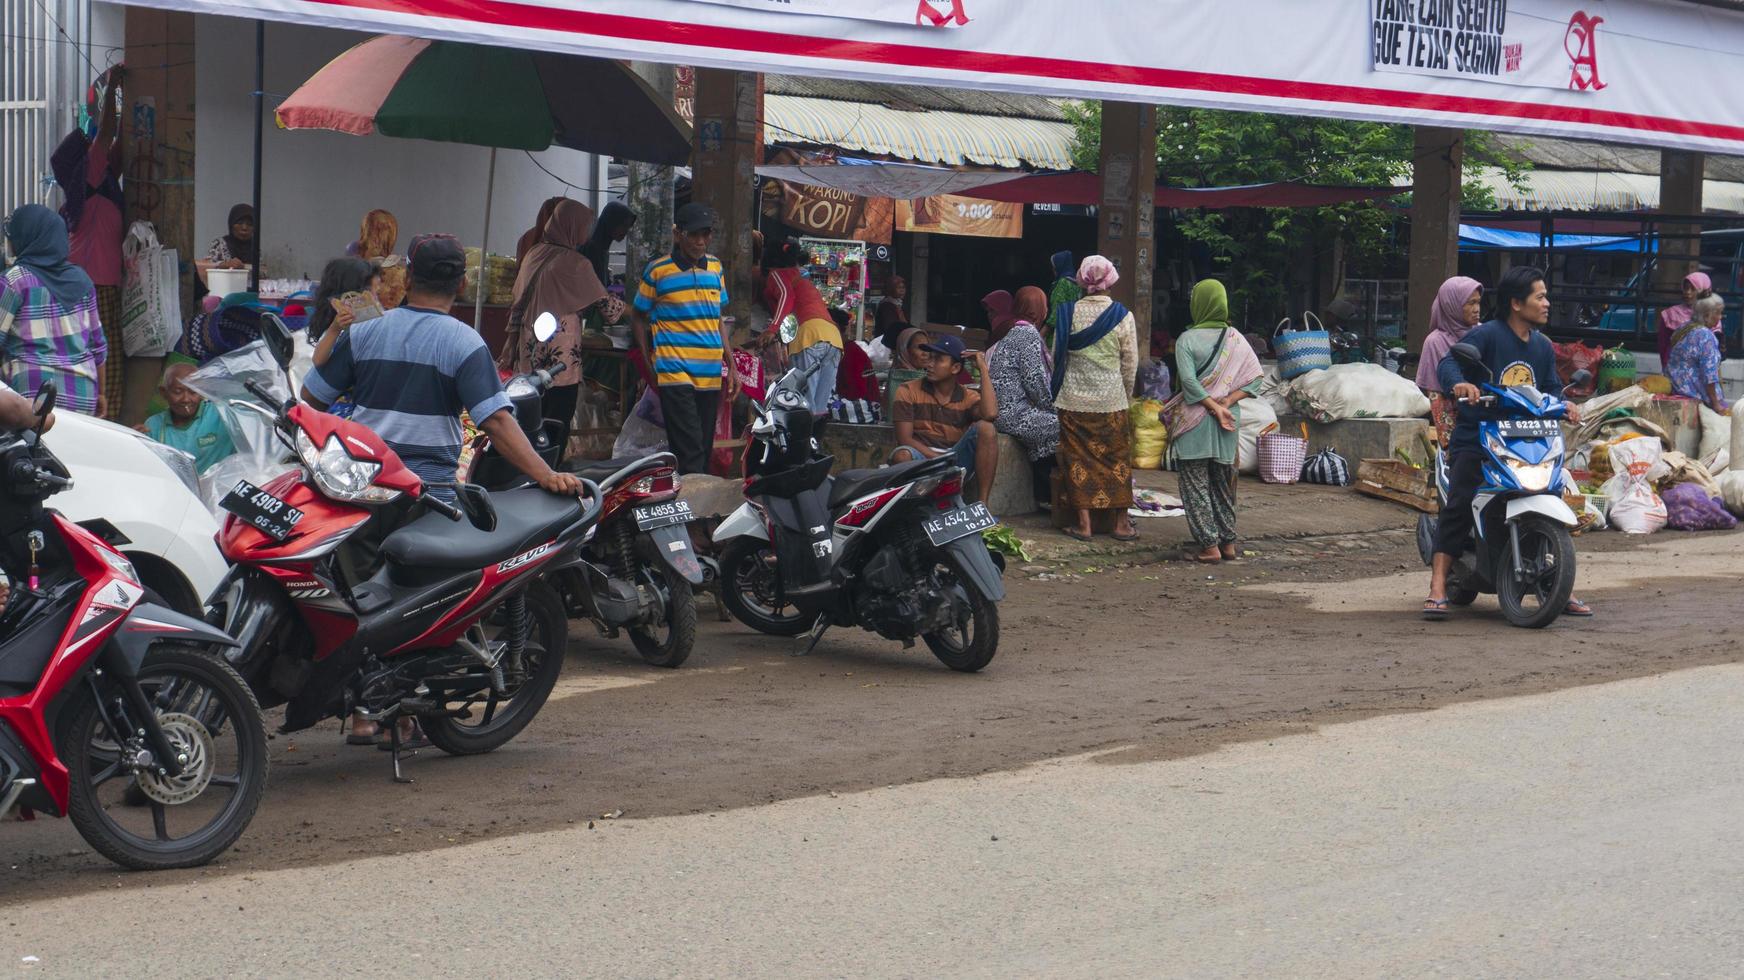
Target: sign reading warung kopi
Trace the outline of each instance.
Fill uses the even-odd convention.
[[[1588,92],[1604,88],[1597,62],[1598,29],[1605,18],[1593,16],[1571,3],[1555,17],[1545,17],[1541,3],[1532,14],[1510,9],[1510,0],[1371,0],[1369,31],[1373,70]]]

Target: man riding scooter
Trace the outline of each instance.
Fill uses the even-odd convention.
[[[1483,478],[1483,452],[1479,442],[1479,427],[1490,411],[1480,405],[1481,388],[1467,379],[1458,360],[1449,354],[1438,368],[1441,385],[1460,402],[1458,420],[1445,451],[1448,462],[1448,492],[1440,512],[1433,556],[1431,586],[1421,612],[1425,619],[1442,621],[1449,615],[1448,579],[1456,561],[1471,544],[1474,528],[1472,505]],[[1550,307],[1543,271],[1529,267],[1514,267],[1498,283],[1496,318],[1473,329],[1462,341],[1477,349],[1494,379],[1502,386],[1531,385],[1546,395],[1559,396],[1563,386],[1556,372],[1553,346],[1541,331],[1549,321]],[[1571,596],[1562,615],[1592,617],[1590,606]],[[1566,415],[1570,422],[1580,422],[1579,409],[1569,404]]]

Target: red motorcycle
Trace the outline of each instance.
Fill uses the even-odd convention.
[[[267,739],[259,707],[244,681],[214,653],[235,644],[216,629],[150,602],[131,563],[101,539],[43,506],[48,497],[71,486],[70,474],[42,442],[39,431],[0,434],[0,559],[13,581],[0,624],[0,797],[0,818],[17,809],[27,819],[39,812],[68,817],[92,848],[124,867],[146,870],[204,865],[230,847],[248,826],[263,794],[268,774]],[[40,421],[53,409],[54,388],[46,384],[35,404]]]
[[[276,431],[302,465],[258,488],[242,480],[220,503],[229,512],[218,543],[234,568],[214,594],[207,619],[224,624],[239,646],[229,657],[265,706],[286,705],[283,731],[295,731],[356,711],[389,730],[395,780],[401,780],[399,718],[416,717],[432,744],[453,755],[488,753],[513,739],[541,709],[560,674],[568,630],[561,600],[543,577],[553,558],[573,551],[594,527],[601,509],[599,487],[582,479],[588,502],[529,487],[493,495],[473,484],[457,487],[458,507],[439,498],[367,427],[280,397],[252,380],[248,389],[271,406]],[[281,368],[289,363],[292,339],[282,323],[263,317],[263,334]]]

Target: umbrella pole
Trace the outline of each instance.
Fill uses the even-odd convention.
[[[253,179],[252,203],[255,217],[255,254],[251,269],[250,284],[257,295],[260,287],[261,261],[262,154],[264,121],[264,85],[265,21],[256,20],[256,49],[254,142]]]
[[[483,310],[485,299],[485,274],[488,267],[488,237],[490,228],[494,195],[494,178],[498,150],[493,146],[490,151],[485,207],[483,236],[480,247],[480,263],[477,281],[474,285],[475,293],[474,329],[483,335]]]

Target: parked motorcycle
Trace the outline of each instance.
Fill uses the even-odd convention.
[[[830,625],[859,626],[911,648],[918,636],[947,667],[976,672],[993,660],[998,644],[998,604],[1005,594],[1000,572],[979,532],[997,523],[983,502],[965,506],[962,499],[963,471],[947,456],[875,469],[847,471],[832,476],[833,457],[821,453],[812,435],[814,420],[802,389],[808,373],[790,370],[756,407],[746,451],[746,503],[716,528],[723,602],[738,620],[760,631],[785,637],[809,633],[808,653]]]
[[[134,565],[100,538],[43,506],[46,498],[73,486],[69,472],[43,442],[39,431],[0,434],[0,561],[12,574],[9,600],[0,621],[0,817],[44,812],[69,818],[91,847],[122,866],[143,870],[194,867],[208,862],[232,846],[250,823],[265,789],[269,763],[263,718],[249,687],[215,652],[235,645],[231,638],[201,622],[149,602]],[[52,383],[36,396],[37,417],[46,420],[57,396]]]
[[[677,668],[689,657],[694,644],[696,617],[693,588],[703,582],[703,569],[691,545],[688,525],[695,519],[688,502],[677,499],[681,485],[671,453],[562,465],[562,451],[568,441],[568,421],[543,418],[543,398],[562,364],[511,378],[505,386],[519,426],[550,466],[563,468],[596,483],[605,497],[597,527],[576,551],[553,562],[550,575],[571,618],[590,619],[606,638],[617,638],[624,629],[644,661],[655,666]],[[489,446],[489,438],[481,435],[474,448],[470,481],[494,491],[522,486],[530,481]],[[558,321],[548,312],[535,319],[534,336],[542,341],[555,334]]]
[[[1577,563],[1571,531],[1580,521],[1560,495],[1569,482],[1563,467],[1565,448],[1560,422],[1567,415],[1567,402],[1526,385],[1499,387],[1475,346],[1461,343],[1450,351],[1470,376],[1482,376],[1480,404],[1499,409],[1502,417],[1481,421],[1479,440],[1484,452],[1483,478],[1472,504],[1476,541],[1456,562],[1448,580],[1448,604],[1467,607],[1481,594],[1496,594],[1504,617],[1514,626],[1539,629],[1553,623],[1566,608],[1574,588]],[[1438,519],[1421,514],[1418,529],[1419,548],[1426,566],[1432,563]],[[1436,453],[1438,491],[1444,504],[1449,492],[1449,468],[1443,453]]]
[[[221,503],[228,513],[219,547],[235,566],[214,597],[208,617],[224,624],[238,642],[230,658],[266,706],[286,703],[284,731],[295,731],[357,711],[389,732],[395,780],[401,780],[399,718],[416,717],[432,744],[455,755],[487,753],[513,739],[541,709],[560,674],[568,630],[559,597],[543,577],[553,560],[574,550],[593,528],[602,509],[599,488],[583,479],[587,502],[529,487],[493,495],[478,486],[460,485],[458,507],[437,497],[373,431],[249,384],[270,410],[240,400],[232,405],[265,413],[302,466],[259,487],[240,480]],[[289,364],[292,339],[281,323],[268,315],[262,326],[278,364]]]

